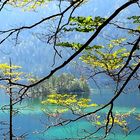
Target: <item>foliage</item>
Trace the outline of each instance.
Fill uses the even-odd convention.
[[[70,27],[68,28],[64,28],[64,31],[72,31],[85,32],[89,32],[93,31],[92,32],[96,30],[94,29],[97,29],[106,19],[99,16],[98,16],[93,19],[92,16],[85,17],[79,16],[77,17],[71,17],[70,20],[70,25],[69,23]]]
[[[81,54],[79,58],[86,64],[94,71],[92,72],[96,72],[97,69],[98,73],[103,72],[111,77],[113,77],[113,80],[117,81],[119,84],[120,80],[119,78],[122,76],[122,80],[125,76],[125,74],[127,75],[129,71],[127,68],[133,69],[133,67],[137,65],[139,61],[138,58],[134,60],[133,56],[135,55],[135,52],[130,52],[135,48],[129,48],[130,43],[129,42],[128,38],[120,37],[114,39],[109,36],[111,35],[107,36],[112,39],[110,39],[106,40],[110,43],[106,43],[106,45],[95,45],[87,46]],[[106,131],[110,131],[108,127],[112,128],[112,126],[119,126],[126,133],[130,132],[129,131],[129,125],[128,120],[133,116],[135,111],[134,110],[128,111],[130,112],[123,113],[115,112],[117,113],[112,113],[113,109],[112,108],[111,113],[112,114],[107,114],[106,118],[105,116],[98,115],[94,113],[85,117],[91,122],[91,123],[98,127],[105,126],[107,127]],[[97,30],[99,26],[101,26],[106,20],[105,18],[97,17],[96,16],[93,20],[91,16],[87,17],[73,17],[71,18],[69,26],[65,28],[64,29],[65,32],[71,32],[75,33],[75,31],[79,33],[83,33],[84,34],[89,32],[93,32]],[[60,41],[62,42],[57,43],[57,46],[72,48],[73,50],[77,51],[82,47],[85,45],[78,41],[72,42],[66,42]],[[139,30],[140,17],[138,16],[133,16],[128,18],[128,20],[132,20],[132,23],[136,25],[137,30]],[[119,71],[125,66],[126,62],[126,61],[130,61],[127,59],[130,57],[130,53],[132,53],[132,55],[131,62],[128,62],[126,69],[119,75]],[[135,33],[135,30],[123,27],[121,28],[121,26],[116,26],[119,28],[124,29],[128,29],[129,33]],[[134,118],[136,119],[140,118],[138,116]]]
[[[25,72],[21,72],[20,69],[23,67],[16,65],[12,65],[10,66],[9,64],[5,63],[0,63],[0,74],[1,80],[7,79],[8,81],[11,77],[11,82],[15,83],[13,82],[18,82],[23,80],[27,82],[32,82],[36,80],[34,78],[33,75],[24,73]]]
[[[133,20],[133,23],[135,23],[139,24],[140,22],[140,16],[135,16],[137,15],[129,17],[128,18],[129,20]]]
[[[130,21],[131,19],[134,25],[135,23],[137,27],[135,28],[140,31],[140,16],[135,16],[137,15],[129,17],[128,18]]]
[[[21,66],[13,65],[11,65],[11,66],[5,63],[1,63],[0,66],[0,77],[5,79],[8,78],[8,80],[11,76],[11,81],[14,82],[21,80],[21,78],[20,78],[23,74],[23,72],[18,72],[17,70],[21,68]]]
[[[77,95],[65,94],[58,94],[54,93],[49,95],[48,95],[47,99],[41,102],[44,106],[45,104],[45,107],[49,105],[54,105],[58,107],[57,109],[59,109],[54,111],[56,111],[60,113],[60,112],[62,113],[66,112],[70,110],[76,113],[82,111],[84,109],[85,109],[89,107],[95,107],[98,105],[94,103],[90,103],[91,101],[90,99],[82,98],[78,98]]]
[[[21,0],[23,1],[19,0],[9,0],[8,3],[13,6],[16,7],[21,7],[22,9],[28,11],[26,10],[32,11],[30,10],[34,10],[38,7],[42,5],[46,5],[50,0]]]
[[[130,54],[130,49],[125,47],[125,44],[127,44],[127,39],[123,37],[121,37],[119,38],[110,40],[108,44],[107,42],[107,45],[100,45],[96,44],[91,46],[87,46],[83,52],[80,57],[80,60],[92,68],[94,72],[97,68],[97,71],[102,71],[113,78],[115,81],[114,75],[123,67],[126,62],[127,59]],[[91,32],[95,31],[96,29],[106,21],[106,18],[96,17],[94,19],[90,16],[86,17],[72,17],[70,21],[69,27],[66,27],[64,30],[68,32],[71,31],[76,31],[80,33]],[[66,47],[72,48],[72,49],[76,51],[80,49],[84,44],[82,44],[79,42],[72,42],[68,41],[70,42],[61,42],[57,43],[57,46]],[[139,24],[139,16],[133,16],[128,18],[129,20],[133,20],[133,23]],[[132,60],[129,64],[130,67],[134,67],[135,66],[137,62],[133,61]]]
[[[64,74],[62,74],[58,76],[53,76],[49,79],[38,86],[37,85],[34,89],[33,87],[31,91],[32,97],[38,96],[36,97],[42,96],[39,94],[44,94],[44,96],[47,94],[54,93],[52,92],[59,93],[65,93],[82,92],[89,92],[89,86],[86,79],[84,77],[80,77],[79,79],[74,76],[70,74],[62,73]]]
[[[103,17],[98,16],[94,17],[91,16],[85,17],[84,16],[72,17],[75,9],[80,5],[72,5],[71,7],[67,7],[66,10],[62,11],[61,0],[59,4],[59,13],[55,15],[51,15],[47,17],[42,18],[42,20],[36,22],[31,25],[18,27],[19,28],[8,29],[0,32],[2,36],[1,44],[6,40],[14,35],[14,39],[18,42],[18,38],[22,31],[28,29],[26,30],[36,27],[42,23],[47,23],[45,22],[52,19],[59,23],[57,23],[56,30],[51,32],[53,34],[44,36],[48,39],[47,42],[49,43],[53,42],[55,53],[61,56],[57,51],[54,45],[65,47],[73,48],[76,52],[59,66],[55,68],[45,77],[40,80],[36,78],[31,77],[26,80],[32,85],[25,85],[14,83],[21,81],[23,77],[27,77],[27,75],[23,76],[23,72],[18,72],[17,69],[21,67],[17,66],[10,66],[7,64],[0,64],[1,81],[5,81],[5,85],[9,87],[9,93],[13,93],[11,89],[16,85],[16,87],[20,86],[20,91],[16,90],[15,94],[23,92],[23,94],[20,98],[22,101],[24,94],[24,89],[28,89],[25,92],[33,86],[31,94],[36,96],[39,93],[49,93],[48,98],[42,102],[45,108],[41,108],[46,114],[50,105],[55,107],[51,111],[55,113],[61,114],[70,111],[75,115],[84,115],[79,118],[91,116],[94,119],[88,118],[92,123],[99,127],[104,125],[106,128],[106,132],[108,132],[108,127],[112,128],[111,127],[113,123],[117,125],[126,130],[128,124],[127,119],[133,112],[129,112],[124,114],[118,113],[113,113],[113,106],[115,101],[120,95],[123,91],[127,84],[134,75],[138,69],[139,65],[136,65],[134,62],[138,63],[139,56],[137,57],[138,59],[133,60],[131,54],[133,55],[136,47],[135,47],[134,43],[136,42],[131,43],[125,38],[112,39],[106,46],[106,44],[102,45],[99,43],[89,46],[90,43],[96,38],[103,28],[110,24],[111,20],[117,16],[122,10],[126,8],[133,3],[139,1],[135,0],[131,0],[119,8],[107,19]],[[115,95],[107,104],[102,106],[94,112],[98,112],[107,107],[111,105],[109,112],[103,116],[91,112],[85,116],[85,111],[90,107],[98,107],[98,105],[94,103],[92,104],[90,99],[84,98],[79,98],[75,95],[67,94],[64,93],[81,92],[88,92],[89,88],[88,84],[84,77],[76,78],[72,75],[67,74],[63,74],[59,76],[52,76],[55,72],[62,68],[75,58],[80,53],[80,60],[89,66],[95,71],[97,68],[101,72],[103,71],[110,76],[114,74],[117,78],[117,85],[115,90]],[[85,45],[80,42],[61,42],[57,43],[58,39],[60,42],[59,33],[64,32],[82,33],[86,34],[91,33],[93,34],[89,40],[85,44]],[[1,3],[1,11],[5,3],[7,2],[15,7],[21,7],[25,10],[35,10],[39,6],[46,5],[49,0],[34,1],[28,0],[19,1],[21,0],[9,0]],[[140,20],[140,16],[133,16],[128,18],[128,20],[132,20],[133,23],[137,29],[137,31],[132,29],[124,28],[116,25],[117,28],[125,29],[131,31],[130,33],[139,33],[140,25],[139,27]],[[124,84],[120,87],[120,77],[126,76],[127,74]],[[67,11],[70,12],[67,23],[61,24],[65,19]],[[134,46],[134,47],[130,53],[130,48],[126,48],[124,44],[134,45]],[[43,84],[39,84],[46,79],[48,79]],[[81,55],[80,52],[84,49],[83,53]],[[139,119],[139,115],[137,115],[137,119]],[[87,43],[88,45],[84,50]],[[133,69],[134,64],[136,67]],[[75,1],[71,1],[72,4]],[[10,100],[13,100],[13,96]],[[53,116],[57,116],[54,113]],[[59,20],[54,20],[59,18]],[[38,86],[33,87],[38,84]],[[12,101],[10,103],[12,106]],[[56,124],[53,126],[57,126]],[[105,137],[108,135],[107,133]],[[81,49],[79,48],[84,47]],[[57,94],[62,93],[64,94]],[[95,34],[92,33],[95,32]]]
[[[11,66],[6,63],[1,63],[0,66],[0,70],[4,70],[3,71],[11,69],[17,69],[22,67],[20,66],[13,65]]]
[[[83,44],[72,42],[73,43],[67,42],[62,42],[55,44],[58,46],[71,48],[75,50],[76,50],[80,49],[83,45]],[[93,45],[95,46],[90,47],[92,46],[88,46],[84,49],[87,50],[91,51],[93,49],[99,49],[103,47],[101,46]]]
[[[81,115],[86,113],[85,112],[89,109],[87,108],[95,107],[93,108],[100,106],[95,103],[91,103],[91,100],[86,98],[77,98],[77,96],[76,95],[66,94],[57,94],[55,93],[48,95],[47,99],[41,102],[42,106],[43,104],[42,111],[49,116],[57,118],[61,116],[58,115],[61,115],[65,113],[69,113],[69,111],[72,111],[73,114]],[[133,108],[133,109],[125,113],[119,113],[118,111],[114,112],[113,118],[111,117],[109,117],[109,124],[111,127],[112,123],[117,127],[118,125],[122,130],[124,132],[127,134],[129,131],[129,123],[126,121],[130,118],[135,114],[135,108]],[[103,117],[104,115],[100,113],[94,113],[87,116],[86,115],[86,120],[90,122],[91,124],[96,126],[97,127],[105,126],[107,122],[107,120]],[[134,118],[137,119],[138,119],[138,116]],[[57,123],[59,123],[58,121]],[[52,107],[53,106],[55,107]],[[101,115],[98,115],[99,114]]]
[[[115,70],[120,68],[124,65],[125,61],[125,60],[129,55],[129,53],[127,49],[125,48],[119,48],[118,45],[122,43],[125,39],[121,38],[116,40],[111,40],[111,43],[106,46],[101,47],[103,48],[96,49],[92,51],[86,51],[85,54],[83,54],[80,58],[82,61],[91,66],[94,68],[96,68],[97,67],[107,71],[110,71]],[[106,50],[104,49],[105,47],[106,49]]]
[[[115,70],[122,67],[124,65],[125,61],[125,60],[129,55],[129,51],[125,48],[119,48],[119,45],[125,41],[127,39],[123,38],[118,38],[120,39],[112,40],[109,42],[111,43],[106,46],[97,45],[89,46],[86,48],[84,52],[80,58],[83,62],[93,67],[94,68],[101,68],[101,69],[110,71],[111,70]],[[64,47],[70,47],[76,50],[78,50],[82,45],[83,44],[75,43],[63,42],[56,45]]]

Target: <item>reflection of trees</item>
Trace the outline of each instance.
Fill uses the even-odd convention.
[[[84,77],[80,77],[79,79],[70,74],[69,74],[64,73],[59,76],[52,76],[49,80],[45,81],[37,86],[32,88],[31,92],[31,96],[34,97],[36,97],[44,99],[47,95],[47,94],[54,93],[70,93],[77,94],[80,98],[80,96],[84,96],[84,94],[86,94],[85,96],[87,96],[89,92],[89,87],[87,82],[85,78]],[[84,93],[85,91],[86,93]]]

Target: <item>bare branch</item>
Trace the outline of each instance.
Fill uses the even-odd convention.
[[[135,1],[130,1],[126,3],[116,10],[101,26],[100,25],[96,31],[88,40],[83,46],[70,57],[63,63],[62,64],[51,71],[50,74],[49,74],[45,77],[41,79],[37,82],[28,86],[28,87],[32,87],[44,81],[45,80],[50,78],[55,72],[59,70],[65,66],[69,63],[84,50],[97,36],[105,26],[109,24],[110,21],[114,18],[123,10],[129,6],[137,2]]]

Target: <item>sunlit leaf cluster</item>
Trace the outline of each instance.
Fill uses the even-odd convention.
[[[106,19],[99,16],[98,16],[93,19],[93,17],[91,16],[85,17],[79,16],[77,17],[71,17],[70,22],[70,27],[66,28],[63,29],[66,31],[73,31],[84,32],[88,32],[95,31],[99,26],[103,24],[103,23]]]
[[[120,48],[119,45],[120,45],[127,40],[124,38],[119,38],[117,39],[111,40],[110,43],[105,46],[99,45],[87,46],[84,52],[80,58],[83,62],[93,67],[94,68],[102,68],[104,70],[115,70],[120,68],[124,65],[125,61],[125,60],[128,56],[129,55],[129,51],[125,48]],[[65,47],[69,47],[75,50],[77,50],[81,48],[83,44],[77,43],[71,42],[73,43],[67,42],[63,42],[56,44],[59,46]]]
[[[112,125],[113,122],[115,126],[116,125],[120,126],[125,133],[129,132],[129,123],[128,118],[133,116],[135,113],[135,108],[133,108],[133,109],[125,113],[122,113],[116,112],[113,119],[110,117],[109,124],[110,125]],[[106,124],[106,121],[105,122]]]
[[[128,18],[128,19],[133,21],[133,23],[139,23],[140,25],[140,16],[135,16],[137,15],[129,17]]]
[[[122,44],[124,43],[125,45],[126,39],[127,38],[120,38],[116,39],[112,39],[107,45],[99,45],[87,46],[82,54],[80,58],[83,62],[87,64],[93,68],[102,68],[100,69],[110,72],[108,71],[112,71],[120,69],[124,64],[126,60],[126,59],[129,55],[130,54],[129,49],[128,49]],[[90,16],[86,17],[81,16],[83,17],[78,16],[80,17],[72,17],[70,20],[70,22],[69,27],[65,28],[64,30],[68,32],[71,31],[76,31],[80,33],[91,32],[95,30],[106,21],[106,18],[99,17],[99,16],[94,18]],[[79,42],[60,42],[56,44],[58,45],[57,46],[72,48],[73,50],[77,50],[81,48],[84,45]],[[133,19],[135,24],[139,22],[139,18],[138,16],[134,16],[127,19]],[[122,47],[123,46],[125,47]]]
[[[95,107],[98,105],[94,103],[90,103],[91,101],[90,99],[82,98],[77,98],[77,95],[67,94],[56,94],[56,93],[48,95],[48,98],[40,103],[42,103],[42,104],[46,106],[49,105],[54,105],[58,107],[61,107],[57,109],[61,109],[67,111],[69,110],[78,111],[82,109],[85,109],[89,107]],[[62,106],[64,108],[61,108]]]
[[[131,19],[133,23],[136,24],[137,27],[135,28],[140,31],[140,16],[135,16],[137,15],[129,17],[128,18],[130,21]]]
[[[80,43],[71,42],[73,43],[67,42],[62,42],[55,44],[58,46],[71,48],[75,50],[81,49],[80,48],[84,45]],[[84,49],[87,50],[89,50],[90,51],[94,49],[99,49],[103,47],[104,46],[95,45],[93,46],[88,46]]]
[[[21,79],[20,76],[24,73],[22,72],[15,71],[21,68],[21,66],[13,65],[11,65],[11,66],[5,63],[1,63],[0,66],[0,72],[1,78],[10,78],[11,77],[13,82],[17,81]]]
[[[13,65],[11,66],[6,63],[1,63],[0,66],[0,70],[5,70],[14,69],[18,69],[22,67],[20,66]]]
[[[51,0],[9,0],[9,2],[8,3],[13,6],[15,7],[19,7],[23,8],[23,10],[27,11],[30,10],[28,11],[34,10],[38,7],[42,5],[47,5],[47,3]]]
[[[23,80],[31,81],[35,81],[35,80],[32,76],[31,74],[27,74],[23,72],[22,72],[19,70],[23,67],[16,65],[12,65],[14,64],[10,65],[6,63],[1,63],[0,66],[0,74],[1,80],[4,79],[5,79],[9,80],[10,78],[11,82],[15,82],[25,79]]]
[[[89,53],[85,54],[81,57],[80,58],[82,61],[91,66],[95,68],[102,68],[104,70],[114,70],[118,69],[122,67],[124,63],[124,59],[130,54],[126,52],[126,49],[120,49],[116,51],[115,51],[112,53],[105,53],[101,51],[96,50],[95,52],[97,53],[91,53],[93,54]]]
[[[121,48],[118,46],[126,40],[125,38],[118,38],[120,39],[112,40],[111,40],[110,44],[106,45],[108,46],[103,46],[101,49],[101,47],[97,49],[97,48],[92,51],[86,51],[85,54],[83,54],[80,58],[82,61],[91,66],[94,68],[99,67],[97,68],[102,68],[103,70],[112,71],[110,70],[115,70],[121,68],[124,64],[127,57],[129,56],[130,52],[125,48]]]

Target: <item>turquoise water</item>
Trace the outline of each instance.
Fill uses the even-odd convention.
[[[13,121],[14,133],[17,135],[21,135],[19,134],[25,133],[30,134],[26,136],[26,140],[58,140],[71,139],[76,140],[84,137],[93,132],[95,129],[94,125],[87,121],[83,119],[73,123],[71,123],[65,126],[54,127],[46,131],[44,131],[46,127],[46,124],[50,124],[49,123],[47,118],[41,110],[40,100],[39,99],[35,99],[29,100],[29,99],[22,102],[24,103],[15,107],[20,108],[20,110],[19,114],[14,117]],[[139,103],[140,96],[138,91],[136,94],[131,94],[125,95],[125,94],[120,97],[116,103],[116,105],[114,108],[114,112],[126,113],[127,112],[135,108],[135,114],[139,114],[140,112],[140,101]],[[115,136],[114,134],[109,135],[107,138],[109,140],[140,140],[140,129],[138,129],[130,135],[126,137],[124,133],[117,127],[114,128],[116,129],[112,131],[115,132]],[[89,98],[92,98],[93,102],[103,103],[111,98],[112,94],[108,92],[108,94],[104,95],[104,92],[110,91],[107,89],[101,94],[100,94],[95,90],[90,93]],[[8,114],[8,112],[2,113],[4,112],[0,111],[0,119],[3,120],[7,121],[9,119]],[[129,121],[130,125],[133,129],[139,125],[140,125],[140,124],[137,120],[137,122],[130,119]],[[0,99],[4,102],[0,102],[0,106],[1,105],[5,103],[8,102],[7,98],[8,97],[3,94],[2,95],[4,96]],[[0,139],[3,139],[2,133],[7,131],[9,126],[4,126],[0,125],[0,128],[5,127],[6,129],[2,131],[0,131]],[[94,136],[102,136],[105,132],[102,130]],[[101,114],[105,114],[108,110],[108,108],[107,108],[103,110],[102,109]],[[92,108],[88,108],[90,109],[86,110],[87,112],[95,110],[98,107],[94,108],[96,107]],[[91,137],[90,137],[85,139],[89,140],[93,140],[97,138]],[[71,118],[72,114],[67,114],[65,117]],[[84,130],[88,130],[88,133],[86,132]],[[129,101],[129,106],[128,104]]]

